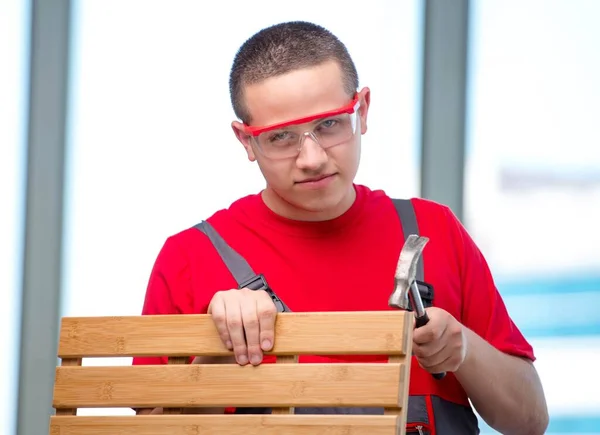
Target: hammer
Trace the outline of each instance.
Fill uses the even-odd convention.
[[[429,239],[426,237],[418,236],[413,234],[408,236],[400,253],[395,274],[395,288],[388,301],[389,307],[405,310],[409,309],[409,300],[415,312],[416,328],[426,325],[430,320],[424,308],[416,280],[417,265],[422,254],[424,248]],[[446,373],[436,373],[432,375],[436,379],[443,379]]]

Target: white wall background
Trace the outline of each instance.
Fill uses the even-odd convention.
[[[19,352],[18,343],[20,323],[20,290],[22,266],[21,261],[23,239],[25,155],[26,138],[25,133],[28,61],[28,4],[16,0],[1,0],[0,5],[0,286],[2,297],[0,310],[0,434],[5,435],[13,434],[16,422],[16,396],[18,385],[17,373]]]
[[[149,272],[155,258],[166,237],[196,223],[241,196],[261,190],[264,183],[258,168],[248,162],[229,125],[234,118],[229,102],[228,81],[229,68],[238,47],[254,32],[276,22],[295,19],[313,20],[329,28],[345,42],[356,61],[362,86],[369,85],[373,91],[369,130],[363,141],[363,159],[358,181],[399,196],[417,195],[416,147],[418,118],[419,13],[416,2],[373,1],[366,5],[358,1],[305,1],[301,9],[285,9],[279,1],[211,3],[210,10],[198,1],[111,1],[75,3],[73,46],[72,96],[68,172],[64,314],[86,315],[101,314],[134,314],[140,311]]]

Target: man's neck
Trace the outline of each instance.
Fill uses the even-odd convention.
[[[315,222],[332,220],[344,214],[353,204],[356,198],[356,192],[353,185],[339,203],[333,207],[323,210],[307,210],[290,203],[277,194],[275,191],[268,187],[262,192],[262,198],[267,207],[272,211],[278,215],[288,219],[300,221],[311,221]]]

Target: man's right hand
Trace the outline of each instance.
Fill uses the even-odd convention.
[[[261,290],[237,289],[227,291],[220,291],[216,293],[209,304],[208,311],[212,316],[217,329],[223,342],[228,349],[234,351],[236,362],[241,365],[245,365],[249,362],[254,365],[262,363],[263,353],[273,348],[275,323],[277,311],[275,305],[268,294]]]

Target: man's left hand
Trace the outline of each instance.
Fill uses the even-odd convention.
[[[425,309],[430,319],[427,324],[414,330],[413,337],[413,354],[415,355],[420,366],[431,373],[452,372],[456,371],[464,361],[467,353],[467,340],[463,325],[448,312],[439,308],[432,307]]]

